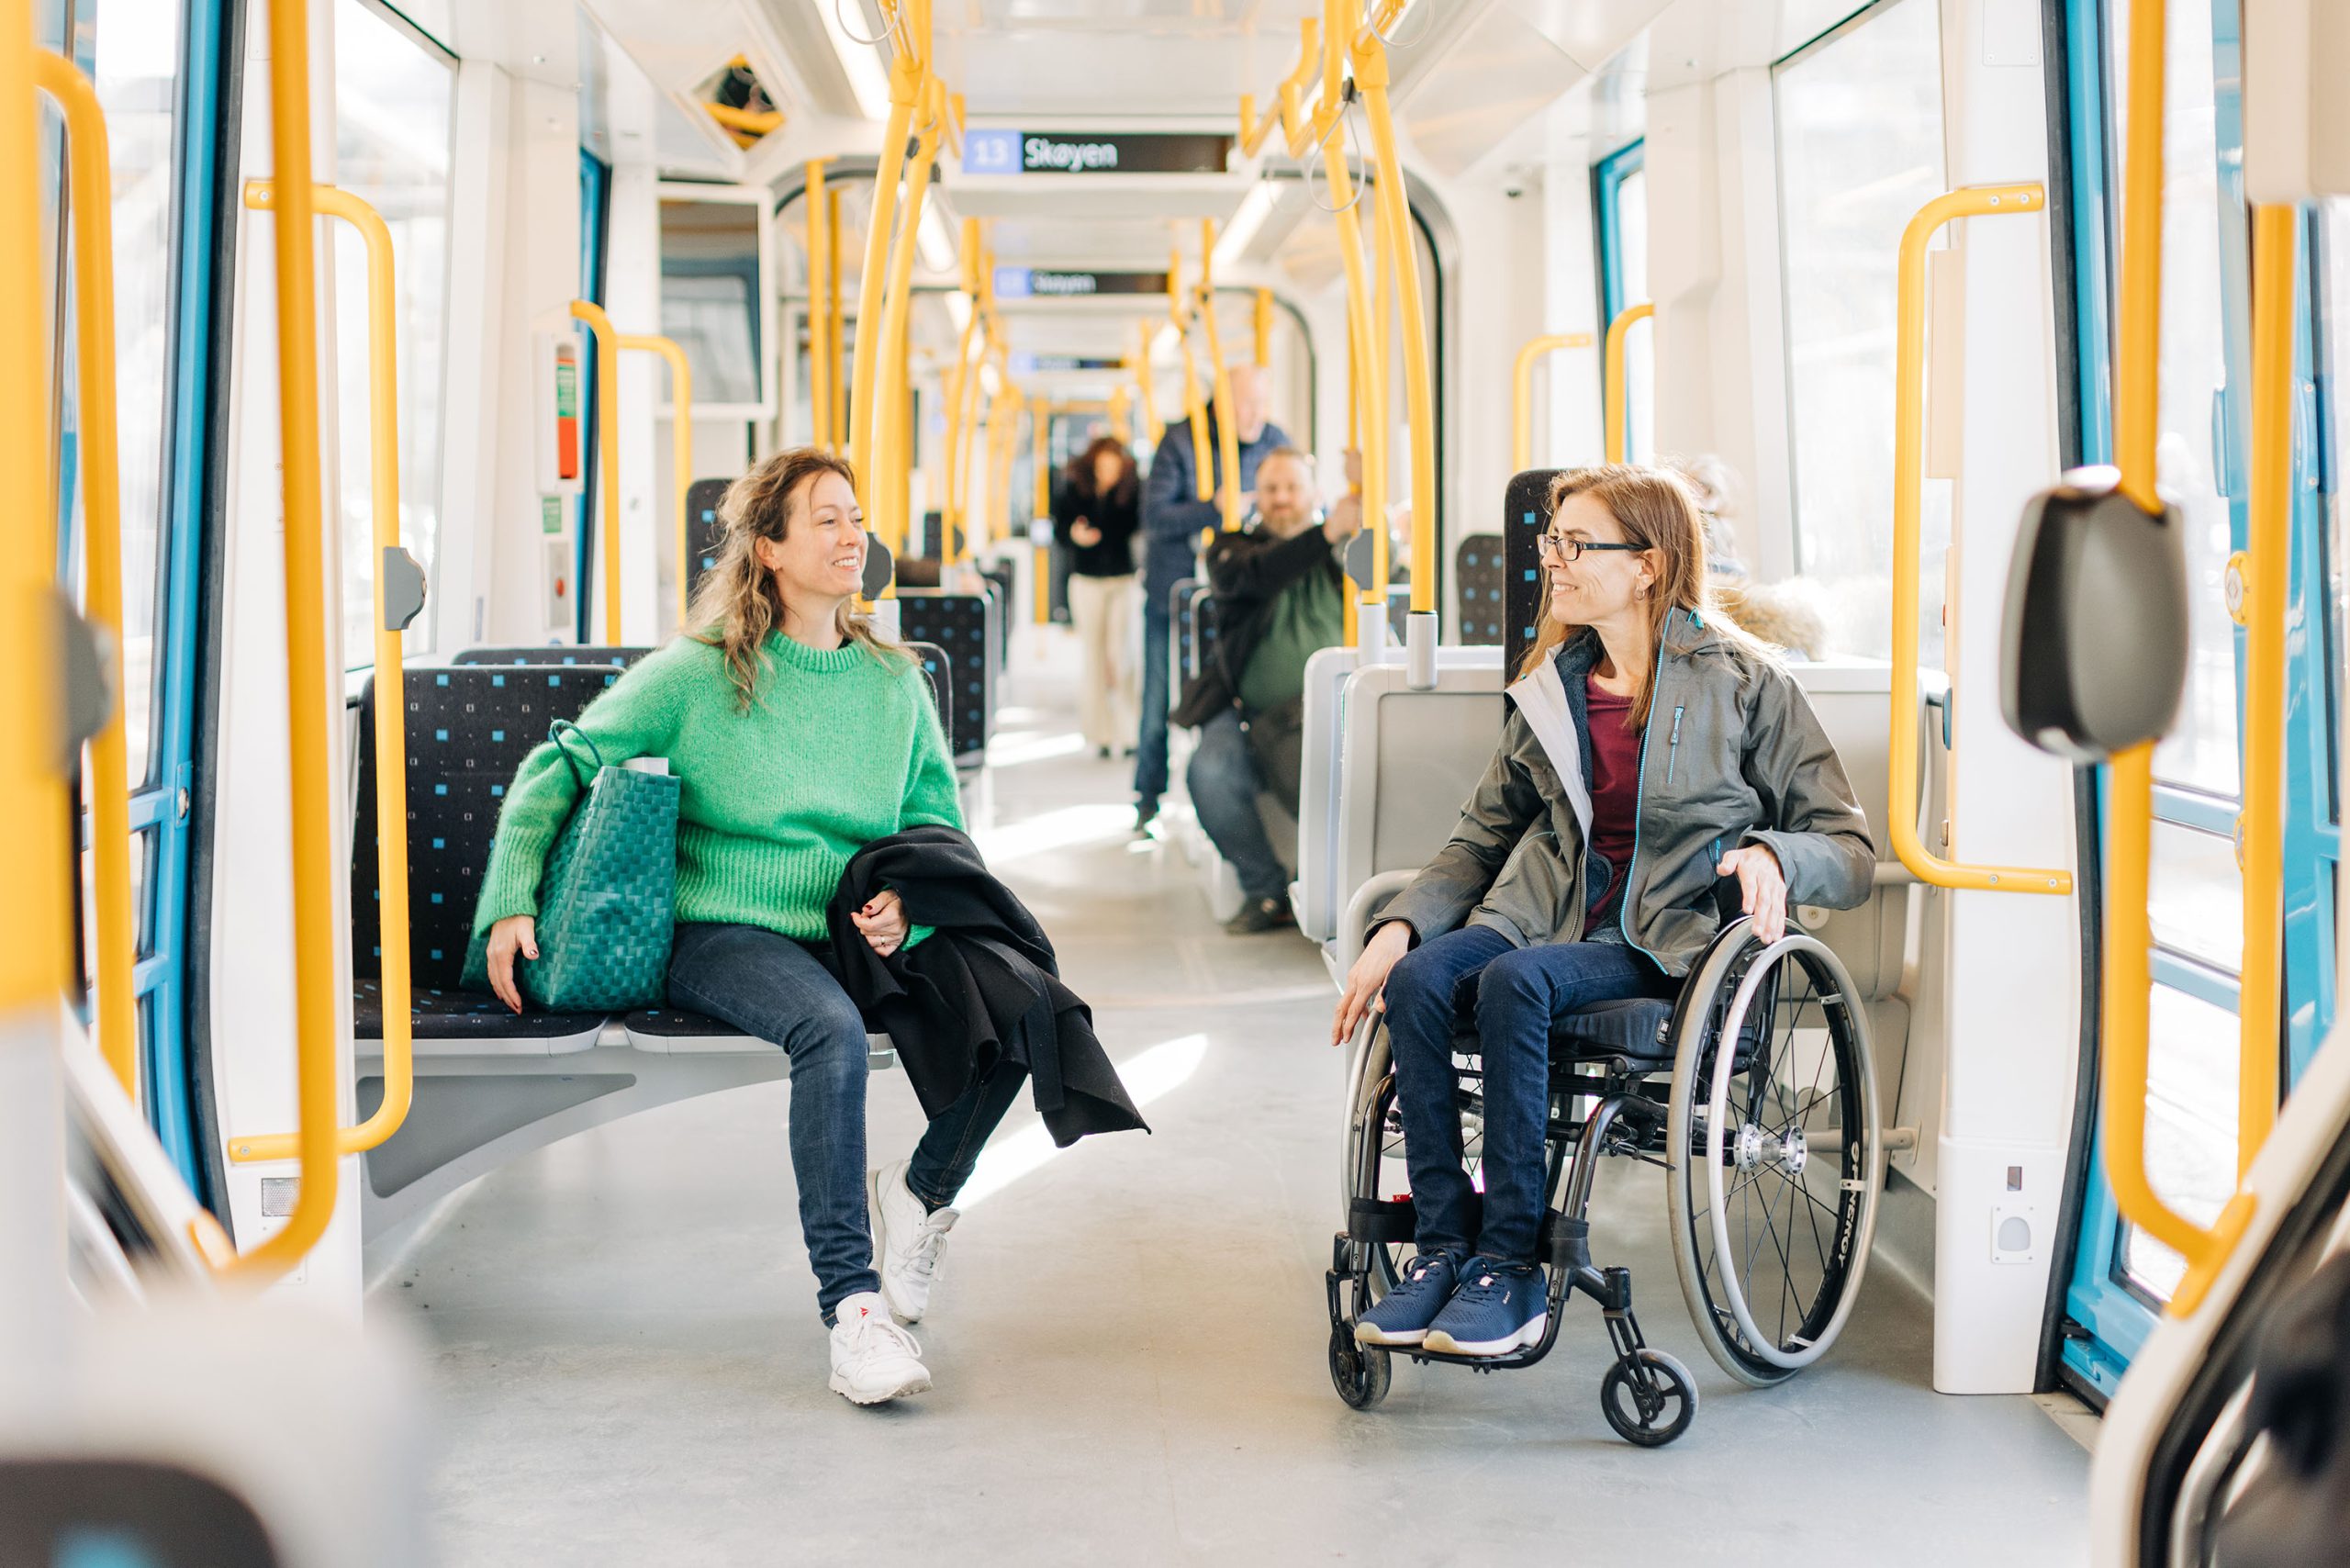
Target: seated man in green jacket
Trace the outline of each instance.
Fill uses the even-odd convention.
[[[1200,732],[1186,778],[1199,823],[1238,875],[1245,902],[1225,929],[1237,935],[1262,933],[1291,923],[1286,872],[1271,846],[1256,803],[1260,791],[1270,790],[1295,814],[1300,794],[1304,676],[1313,653],[1343,642],[1345,587],[1338,552],[1360,528],[1360,517],[1320,519],[1310,458],[1286,446],[1265,455],[1257,470],[1257,520],[1245,531],[1214,536],[1204,561],[1218,632],[1210,663],[1187,689],[1172,721]]]

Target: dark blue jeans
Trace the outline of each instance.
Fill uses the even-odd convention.
[[[1198,821],[1221,855],[1233,866],[1245,896],[1250,900],[1283,900],[1288,879],[1268,836],[1258,805],[1259,793],[1267,786],[1260,775],[1254,749],[1237,710],[1226,710],[1199,727],[1199,740],[1187,766],[1187,787]]]
[[[829,952],[752,925],[688,923],[676,926],[668,980],[671,1001],[780,1047],[790,1059],[789,1147],[803,1236],[819,1288],[818,1304],[827,1324],[841,1299],[877,1288],[866,1187],[867,1032],[862,1018],[831,968]],[[968,1179],[987,1139],[1018,1094],[1025,1069],[1006,1061],[930,1122],[911,1159],[908,1187],[933,1208],[947,1205]]]
[[[1427,941],[1398,962],[1385,981],[1384,1003],[1416,1216],[1416,1247],[1423,1252],[1474,1253],[1504,1262],[1533,1263],[1546,1201],[1544,1133],[1548,1116],[1550,1036],[1553,1019],[1603,1002],[1673,995],[1677,984],[1644,956],[1626,946],[1587,940],[1516,948],[1498,931],[1469,926]],[[1456,1029],[1472,1018],[1482,1059],[1483,1107],[1483,1209],[1465,1169],[1451,1044]]]
[[[1172,625],[1166,600],[1171,585],[1153,583],[1146,587],[1143,625],[1142,673],[1135,789],[1139,804],[1154,809],[1167,790],[1169,771],[1168,712],[1169,708],[1169,666]]]

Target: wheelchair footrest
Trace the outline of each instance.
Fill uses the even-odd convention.
[[[1415,1204],[1408,1197],[1394,1201],[1358,1198],[1349,1200],[1347,1236],[1354,1241],[1391,1244],[1409,1243],[1415,1239],[1416,1219]]]

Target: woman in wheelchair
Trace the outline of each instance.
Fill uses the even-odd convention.
[[[1701,518],[1682,481],[1668,473],[1617,465],[1567,473],[1554,485],[1539,554],[1549,590],[1544,625],[1514,686],[1500,745],[1449,843],[1385,910],[1345,983],[1333,1040],[1348,1039],[1373,1008],[1383,1008],[1413,1204],[1415,1254],[1353,1327],[1357,1343],[1473,1357],[1503,1357],[1544,1341],[1550,1297],[1537,1257],[1553,1170],[1546,1165],[1554,1022],[1598,1003],[1672,996],[1723,923],[1717,879],[1735,879],[1738,902],[1762,944],[1780,940],[1791,904],[1851,908],[1869,896],[1874,858],[1864,817],[1834,750],[1800,689],[1766,649],[1712,608]],[[1483,1203],[1465,1167],[1454,1037],[1472,1019],[1483,1069]]]

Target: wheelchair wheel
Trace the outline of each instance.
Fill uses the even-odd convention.
[[[1348,1214],[1355,1198],[1392,1201],[1407,1196],[1412,1190],[1392,1067],[1389,1038],[1382,1015],[1375,1014],[1360,1029],[1350,1078],[1349,1113],[1343,1147],[1342,1195]],[[1372,1301],[1382,1299],[1401,1276],[1401,1270],[1416,1250],[1408,1240],[1370,1243],[1369,1282]],[[1482,1159],[1482,1127],[1476,1107],[1463,1113],[1464,1162],[1473,1180],[1478,1177]]]
[[[1827,1352],[1850,1316],[1869,1258],[1882,1176],[1877,1101],[1863,1009],[1834,953],[1798,931],[1765,947],[1742,922],[1723,934],[1699,962],[1674,1014],[1675,1056],[1668,1123],[1668,1199],[1676,1263],[1689,1308],[1709,1352],[1723,1369],[1751,1386],[1781,1383]]]
[[[1627,1440],[1641,1447],[1661,1447],[1680,1438],[1692,1424],[1698,1404],[1698,1392],[1685,1366],[1667,1352],[1645,1348],[1637,1352],[1638,1372],[1621,1361],[1611,1363],[1602,1381],[1600,1398],[1602,1411],[1611,1428]]]
[[[1334,1326],[1328,1348],[1328,1363],[1333,1383],[1341,1399],[1351,1408],[1368,1411],[1382,1403],[1391,1389],[1393,1371],[1390,1353],[1382,1349],[1360,1345],[1354,1340],[1350,1327]]]

